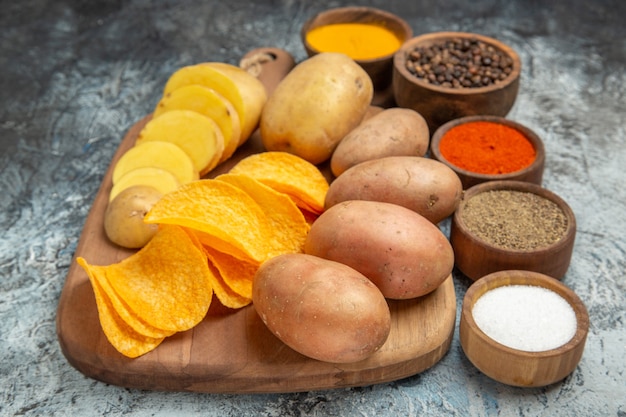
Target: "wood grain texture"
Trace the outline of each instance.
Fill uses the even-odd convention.
[[[451,276],[434,292],[419,299],[389,302],[392,316],[392,329],[386,344],[373,356],[359,363],[337,365],[310,359],[292,350],[272,335],[259,318],[253,305],[236,311],[225,308],[215,298],[205,319],[193,329],[169,337],[153,351],[135,359],[124,357],[109,344],[100,326],[94,295],[86,273],[75,262],[75,257],[82,256],[91,263],[104,265],[120,261],[133,252],[109,243],[103,229],[103,218],[111,185],[112,168],[121,155],[134,144],[135,137],[151,116],[147,116],[130,128],[113,158],[86,221],[60,297],[57,313],[57,335],[62,350],[69,363],[86,376],[112,384],[132,388],[155,390],[221,393],[262,393],[293,392],[369,385],[404,378],[421,372],[435,365],[449,349],[453,336],[456,314],[455,290]],[[212,176],[228,171],[235,162],[250,154],[263,151],[258,131],[237,152],[234,157],[214,170]]]

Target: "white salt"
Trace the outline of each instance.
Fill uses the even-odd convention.
[[[525,285],[510,285],[495,288],[486,292],[475,302],[472,312],[474,320],[479,328],[487,335],[501,344],[512,348],[525,351],[536,352],[557,348],[567,343],[575,335],[577,322],[574,310],[566,300],[554,291],[539,286]]]

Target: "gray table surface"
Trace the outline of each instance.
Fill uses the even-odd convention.
[[[563,281],[586,303],[591,321],[585,353],[577,369],[562,382],[539,389],[513,388],[490,380],[470,365],[458,343],[458,326],[449,353],[434,367],[418,375],[390,383],[352,389],[268,395],[223,395],[140,391],[110,385],[87,378],[70,366],[59,349],[55,326],[57,303],[85,218],[111,158],[126,130],[155,106],[168,75],[181,66],[207,60],[236,63],[245,52],[264,45],[285,48],[299,60],[305,57],[299,38],[300,26],[315,12],[346,3],[342,1],[267,0],[263,1],[87,1],[1,0],[0,5],[0,393],[0,415],[93,415],[320,416],[325,415],[396,416],[413,415],[584,416],[626,416],[626,237],[624,170],[626,163],[626,24],[626,1],[594,1],[478,0],[473,2],[423,0],[407,2],[397,0],[356,2],[388,9],[405,17],[416,34],[442,30],[464,30],[496,37],[518,50],[523,62],[521,91],[509,118],[528,125],[544,139],[547,152],[544,186],[567,200],[577,216],[578,230],[572,263]],[[458,307],[470,281],[455,273]]]

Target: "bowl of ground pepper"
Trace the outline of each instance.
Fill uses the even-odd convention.
[[[470,115],[485,115],[506,116],[516,101],[521,71],[521,61],[517,53],[509,46],[496,39],[478,34],[463,32],[435,32],[421,35],[406,41],[394,56],[392,81],[395,100],[398,106],[413,109],[422,115],[427,121],[432,132],[448,121]]]
[[[487,376],[504,384],[521,387],[540,387],[555,383],[565,378],[574,371],[582,356],[589,328],[589,319],[587,309],[579,297],[565,284],[546,275],[535,272],[519,270],[507,270],[490,274],[473,283],[464,296],[459,327],[460,341],[463,351],[472,364]]]
[[[375,93],[372,104],[384,107],[390,107],[395,105],[391,86],[393,59],[394,55],[405,41],[411,38],[413,34],[412,29],[407,22],[395,14],[380,9],[369,7],[350,6],[330,9],[321,12],[311,17],[306,21],[301,30],[301,39],[308,56],[312,56],[321,52],[340,52],[349,56],[359,64],[369,75],[374,85]]]
[[[470,279],[476,280],[488,274],[503,270],[526,270],[541,273],[561,280],[569,267],[574,245],[576,230],[576,218],[570,206],[560,197],[551,191],[536,184],[519,181],[491,181],[476,185],[464,191],[463,198],[452,217],[450,233],[450,241],[454,251],[456,267]]]
[[[545,149],[542,141],[537,134],[527,127],[517,122],[498,116],[467,116],[447,122],[434,132],[430,146],[430,157],[447,165],[458,174],[465,189],[486,181],[503,180],[525,181],[541,185],[545,162]]]

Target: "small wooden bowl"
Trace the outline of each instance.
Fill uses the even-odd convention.
[[[561,198],[552,192],[536,184],[518,181],[490,181],[472,187],[465,191],[463,198],[452,217],[450,236],[450,241],[454,251],[456,267],[470,279],[476,280],[488,274],[503,270],[527,270],[545,274],[560,280],[565,274],[570,264],[575,240],[576,228],[576,221],[574,213],[568,204]],[[515,250],[496,246],[478,237],[469,230],[463,218],[465,206],[470,199],[477,194],[492,190],[509,190],[533,193],[555,203],[562,210],[567,220],[567,228],[562,237],[553,244],[530,250]]]
[[[536,387],[545,386],[560,381],[573,372],[582,356],[587,336],[589,324],[588,312],[579,297],[570,289],[559,281],[540,273],[516,270],[518,271],[501,271],[485,276],[471,285],[464,297],[460,321],[460,341],[463,351],[472,364],[486,375],[495,380],[509,385],[523,387]],[[540,286],[553,291],[565,299],[574,310],[577,323],[576,332],[571,340],[558,348],[536,352],[525,351],[511,348],[497,342],[484,333],[477,325],[471,312],[477,300],[489,290],[506,285],[527,285]]]
[[[521,68],[521,61],[517,53],[507,45],[495,39],[477,34],[464,32],[435,32],[418,36],[406,41],[394,57],[393,73],[392,77],[394,94],[397,105],[415,110],[426,119],[432,132],[445,123],[451,120],[470,115],[485,115],[506,116],[517,98]],[[466,39],[476,39],[494,47],[509,56],[513,62],[512,72],[502,81],[491,86],[470,88],[453,88],[434,85],[415,76],[407,69],[408,56],[417,47],[425,47],[455,38]]]
[[[309,57],[321,52],[311,46],[307,40],[308,32],[318,27],[338,23],[362,23],[379,25],[392,31],[403,43],[413,36],[412,29],[406,21],[396,15],[376,8],[351,6],[330,9],[316,14],[306,21],[301,30],[301,40]],[[377,106],[388,107],[395,105],[393,98],[393,91],[391,87],[393,59],[393,53],[375,59],[355,60],[368,74],[372,80],[376,92],[372,104]]]
[[[532,130],[521,124],[499,116],[495,116],[478,115],[476,116],[468,116],[452,120],[439,127],[432,136],[430,147],[430,157],[445,164],[457,173],[465,189],[487,181],[503,180],[524,181],[541,185],[542,181],[545,163],[545,148],[542,140]],[[483,174],[470,171],[461,168],[448,161],[442,154],[440,150],[440,142],[444,135],[453,128],[462,124],[476,121],[483,121],[497,123],[516,129],[524,135],[532,144],[536,152],[536,158],[531,164],[524,168],[514,172],[503,174]]]

